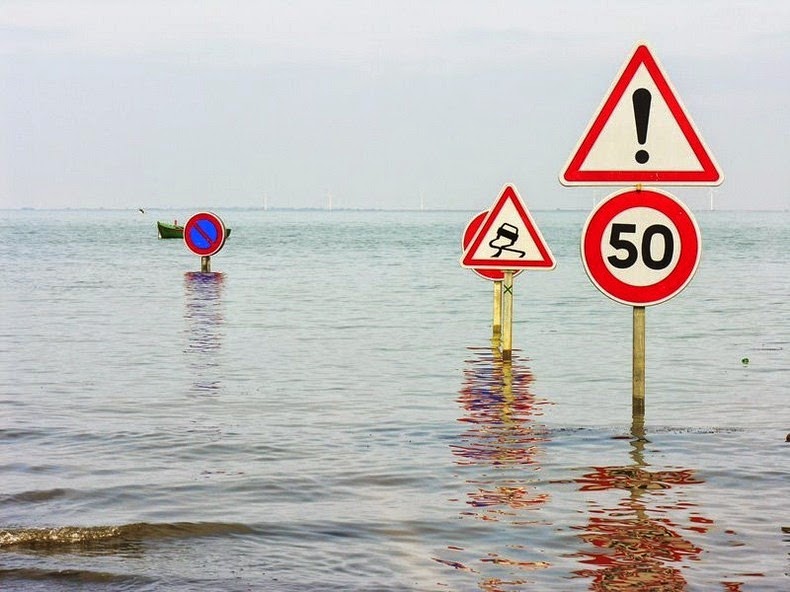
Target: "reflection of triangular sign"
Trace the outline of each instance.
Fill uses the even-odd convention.
[[[538,269],[549,270],[554,268],[556,264],[553,256],[534,221],[512,185],[506,185],[498,200],[491,209],[461,259],[461,265],[465,267],[509,270],[528,269]]]
[[[685,110],[666,75],[645,44],[638,44],[633,54],[623,67],[560,175],[560,182],[565,185],[632,185],[638,183],[648,183],[670,185],[719,185],[723,180],[722,173]]]

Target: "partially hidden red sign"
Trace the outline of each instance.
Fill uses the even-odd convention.
[[[184,226],[183,239],[185,244],[190,251],[197,255],[204,256],[212,256],[221,250],[224,245],[226,237],[226,232],[224,224],[218,216],[210,212],[199,212],[190,217]]]

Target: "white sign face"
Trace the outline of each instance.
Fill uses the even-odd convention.
[[[566,185],[632,185],[644,183],[679,185],[719,185],[723,180],[723,176],[661,67],[645,44],[639,44],[631,57],[624,66],[560,175],[560,182]]]
[[[612,170],[627,171],[633,170],[648,171],[678,171],[703,172],[703,165],[695,154],[679,125],[643,63],[637,70],[588,153],[580,166],[580,171],[586,172]],[[644,142],[640,144],[633,102],[634,93],[641,89],[645,93],[646,117],[643,132]]]
[[[501,261],[537,260],[541,258],[541,254],[536,243],[535,243],[512,202],[507,202],[502,207],[493,223],[482,237],[482,242],[478,250],[477,256],[496,258]]]
[[[670,276],[677,264],[680,250],[675,247],[680,244],[678,229],[670,218],[658,210],[645,207],[634,207],[616,214],[607,225],[601,238],[601,250],[606,268],[618,280],[628,285],[641,287],[656,284]]]
[[[554,268],[556,264],[552,254],[535,223],[513,186],[507,185],[481,225],[479,230],[464,253],[460,263],[465,267],[509,270],[528,269],[540,269],[549,270]]]
[[[472,240],[477,236],[481,226],[490,212],[484,211],[478,214],[467,224],[462,237],[462,251],[465,252]],[[499,269],[487,268],[474,268],[473,271],[480,276],[486,279],[494,281],[502,281],[504,278],[504,271]],[[522,270],[513,270],[513,277],[517,276]]]

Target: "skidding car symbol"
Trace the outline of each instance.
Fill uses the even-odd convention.
[[[511,247],[517,242],[519,235],[518,228],[508,223],[503,223],[497,230],[497,236],[488,243],[490,247],[497,250],[492,256],[492,258],[498,257],[505,251],[517,253],[521,259],[527,254],[523,251]],[[499,244],[494,244],[498,242],[499,240]]]

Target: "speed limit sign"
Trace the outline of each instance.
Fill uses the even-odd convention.
[[[690,211],[671,194],[657,189],[627,189],[611,194],[593,210],[587,220],[582,233],[581,254],[585,269],[592,283],[604,294],[616,301],[633,306],[647,306],[661,303],[673,297],[685,288],[696,271],[701,256],[701,239],[699,229]]]

